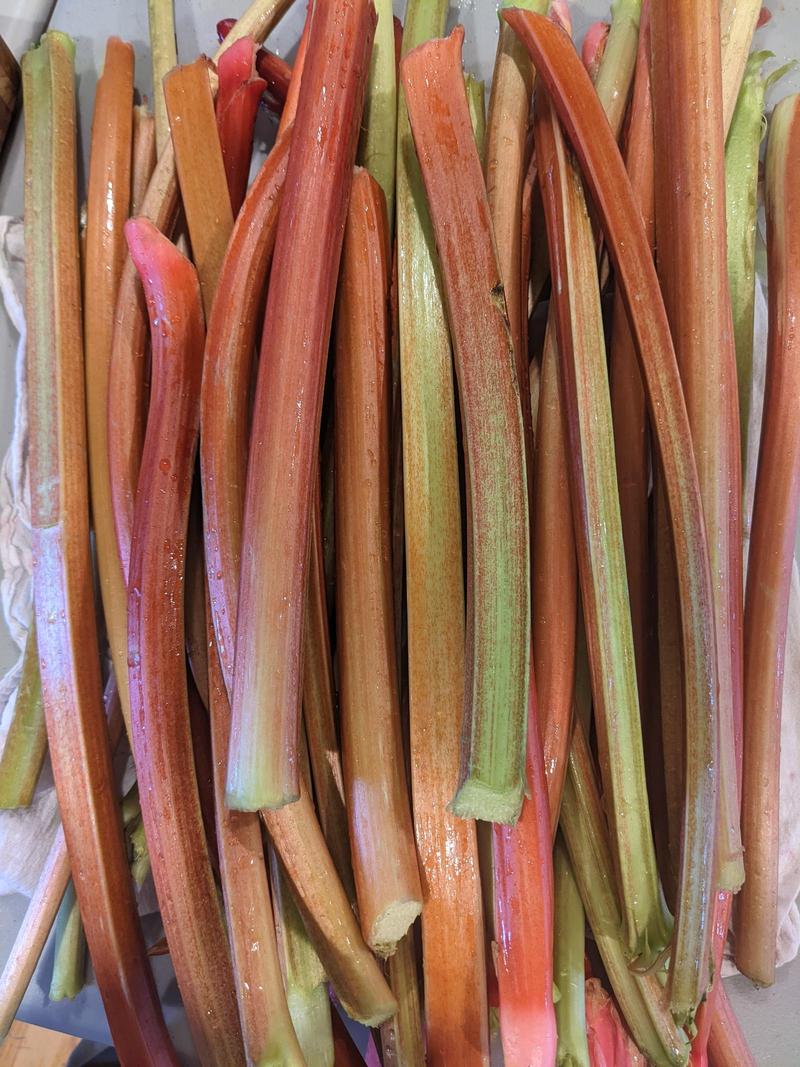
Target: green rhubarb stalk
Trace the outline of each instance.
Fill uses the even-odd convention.
[[[611,7],[611,26],[595,82],[595,89],[606,113],[615,136],[619,137],[626,110],[636,62],[642,0],[613,0]]]
[[[0,809],[24,808],[30,805],[46,751],[47,739],[40,676],[35,621],[32,620],[27,636],[13,713],[0,760]]]
[[[157,155],[160,155],[169,140],[170,130],[163,87],[163,79],[177,64],[177,52],[173,0],[148,0],[148,13],[153,93],[153,107],[155,122]]]
[[[397,73],[392,0],[375,0],[377,19],[369,73],[365,94],[364,110],[358,156],[359,163],[364,166],[380,185],[385,195],[390,238],[394,227],[395,169],[397,117]]]
[[[483,162],[485,148],[486,124],[485,89],[484,81],[477,79],[470,73],[465,73],[464,82],[471,123],[479,156]]]
[[[269,848],[269,862],[273,900],[273,908],[280,964],[283,975],[287,1001],[292,1023],[307,1067],[333,1067],[334,1053],[331,1023],[331,1006],[327,990],[325,972],[311,941],[293,895],[290,883],[274,848]]]
[[[150,859],[146,841],[144,826],[138,791],[138,784],[134,783],[122,801],[122,818],[125,829],[132,877],[137,887],[141,888],[150,870]]]
[[[53,969],[49,993],[49,1000],[74,999],[83,988],[85,980],[86,942],[75,890],[74,883],[70,879],[65,892],[55,921],[55,949]]]
[[[752,399],[753,330],[755,297],[755,266],[759,149],[766,129],[764,112],[766,90],[790,69],[792,64],[783,66],[766,77],[760,72],[764,62],[774,56],[768,50],[750,54],[725,145],[727,253],[727,266],[732,305],[738,381],[742,466],[744,475],[747,460],[749,419]]]
[[[479,1048],[488,1051],[485,957],[475,823],[455,818],[447,809],[458,776],[460,723],[464,689],[464,601],[459,480],[452,359],[430,218],[402,91],[399,99],[397,169],[397,246],[408,637],[409,719],[413,814],[418,852],[426,894],[421,923],[427,1049],[431,1060],[465,1063]],[[448,0],[409,0],[402,39],[404,52],[444,31]]]
[[[578,889],[564,844],[560,837],[556,841],[554,855],[555,920],[554,937],[554,980],[560,995],[555,1004],[558,1037],[557,1054],[557,1067],[590,1067],[588,1044],[586,1034],[585,995],[585,915]]]

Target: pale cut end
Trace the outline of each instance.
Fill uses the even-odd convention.
[[[374,1000],[367,1011],[367,1004],[362,1005],[365,1010],[359,1012],[354,1004],[346,999],[342,994],[342,990],[336,989],[337,995],[340,1003],[349,1017],[355,1021],[371,1028],[378,1027],[397,1013],[398,1009],[398,1004],[396,1000],[391,994],[387,997],[379,998],[369,998]]]
[[[518,821],[524,797],[524,789],[522,779],[517,787],[510,787],[500,790],[474,779],[467,778],[459,788],[454,798],[448,806],[448,810],[457,817],[513,825]]]
[[[255,812],[265,809],[272,810],[279,809],[300,799],[299,793],[290,794],[286,793],[277,794],[267,793],[261,790],[248,789],[241,786],[232,787],[229,783],[225,791],[225,806],[234,811]]]
[[[378,916],[373,924],[367,940],[369,946],[376,954],[385,959],[394,954],[400,941],[406,934],[413,923],[422,912],[422,905],[420,900],[409,899],[392,903]]]

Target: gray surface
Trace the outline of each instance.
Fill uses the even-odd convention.
[[[149,62],[146,55],[147,25],[146,0],[58,0],[51,24],[76,38],[84,170],[94,88],[107,36],[113,33],[135,43],[137,84],[143,93],[150,94]],[[728,988],[760,1067],[792,1067],[800,1062],[800,1028],[797,1006],[800,995],[800,963],[796,962],[780,970],[774,988],[758,992],[743,978],[729,979]],[[72,1003],[53,1005],[46,1000],[52,950],[49,944],[23,1004],[22,1018],[74,1033],[105,1043],[110,1039],[95,986],[91,986]],[[495,50],[497,31],[495,0],[464,0],[463,4],[451,3],[451,22],[461,21],[466,28],[465,63],[475,74],[489,79]],[[212,52],[215,43],[214,26],[217,18],[233,13],[244,5],[242,0],[175,0],[180,58],[190,60],[200,51]],[[774,20],[757,35],[757,46],[771,48],[782,61],[800,54],[800,13],[796,3],[771,4]],[[13,339],[4,314],[0,310],[0,453],[7,447],[13,407]],[[0,172],[0,213],[22,213],[22,170],[21,129],[7,148]],[[0,33],[19,47],[30,38],[37,0],[0,0]],[[168,958],[159,958],[153,964],[168,1021],[181,1051],[188,1057],[188,1041]],[[5,959],[26,903],[22,898],[0,897],[0,959]],[[298,36],[305,7],[299,0],[269,43],[279,54],[290,55]],[[588,0],[571,6],[576,38],[580,39],[589,23],[608,14],[608,2]],[[0,672],[11,662],[12,648],[0,624]],[[780,83],[779,94],[800,89],[800,73],[796,72]],[[404,2],[395,2],[396,11],[402,16]],[[261,132],[269,139],[269,127]]]

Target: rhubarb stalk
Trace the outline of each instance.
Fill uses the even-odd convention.
[[[159,155],[164,151],[170,136],[170,128],[164,96],[163,85],[164,77],[177,65],[177,52],[173,0],[148,0],[148,12],[154,110],[157,151]]]
[[[458,779],[460,721],[464,695],[464,614],[458,462],[451,353],[430,219],[401,87],[398,120],[397,177],[397,230],[398,302],[407,592],[410,755],[414,825],[425,895],[421,922],[427,1052],[430,1064],[441,1065],[451,1058],[470,1067],[488,1061],[488,1042],[484,940],[475,823],[454,817],[447,809]],[[402,49],[407,52],[427,38],[443,33],[448,0],[411,0],[406,15]]]
[[[112,505],[108,429],[109,378],[113,333],[113,316],[122,268],[127,251],[123,232],[131,195],[132,164],[134,47],[112,36],[108,41],[103,72],[97,84],[89,168],[84,266],[84,336],[88,445],[91,509],[104,618],[126,726],[130,734],[130,708],[127,662],[127,590],[117,546]]]
[[[397,103],[397,81],[392,0],[376,0],[377,19],[364,104],[363,128],[359,149],[359,161],[379,184],[384,192],[390,239],[394,228],[394,204]]]
[[[767,152],[765,190],[769,287],[769,318],[766,381],[748,565],[745,616],[745,679],[742,822],[747,878],[737,901],[735,951],[738,968],[762,986],[774,981],[778,886],[781,719],[785,641],[800,487],[800,374],[795,323],[800,303],[800,200],[795,181],[800,163],[800,95],[792,95],[779,102],[772,115]]]
[[[558,1036],[557,1061],[559,1067],[590,1067],[586,1030],[585,985],[585,914],[568,856],[563,841],[559,838],[556,842],[554,853],[554,884],[555,906],[554,931],[554,982],[560,994],[555,1006]]]
[[[611,7],[611,23],[594,82],[595,89],[615,136],[619,137],[626,111],[636,63],[642,0],[613,0]]]
[[[746,67],[753,37],[762,8],[762,0],[719,0],[719,21],[722,61],[722,114],[724,135],[729,131]]]
[[[426,43],[406,54],[401,66],[402,83],[440,259],[458,379],[467,470],[468,556],[466,667],[461,773],[452,809],[456,815],[509,823],[516,821],[522,805],[529,677],[530,620],[529,537],[523,425],[509,325],[494,245],[489,206],[469,117],[461,70],[462,29],[457,27],[449,38]]]
[[[155,137],[155,126],[153,117],[144,105],[136,105],[133,109],[133,133],[131,167],[130,215],[135,216],[141,213],[142,205],[156,162]]]
[[[195,1046],[202,1062],[239,1064],[243,1059],[228,945],[210,864],[201,814],[190,730],[184,643],[183,577],[190,494],[199,419],[199,401],[204,331],[199,283],[194,268],[147,219],[128,221],[125,232],[131,254],[142,279],[151,323],[152,351],[151,398],[134,515],[129,583],[129,654],[133,744],[143,815],[162,919]]]
[[[346,801],[359,916],[365,940],[378,954],[389,956],[421,910],[422,900],[403,759],[394,627],[389,494],[389,398],[388,317],[389,251],[384,198],[378,184],[360,167],[354,175],[345,235],[337,301],[335,390],[337,628],[342,744]]]
[[[48,998],[52,1001],[75,998],[84,986],[86,957],[86,943],[74,885],[70,879],[68,883],[56,917],[53,968]]]
[[[25,114],[26,270],[32,545],[34,561],[34,593],[43,695],[52,765],[72,870],[96,978],[120,1060],[132,1064],[175,1064],[176,1060],[164,1023],[138,924],[124,844],[103,711],[89,546],[89,509],[79,262],[73,41],[53,31],[22,59]]]
[[[246,194],[252,153],[254,127],[259,104],[268,83],[255,75],[255,61],[256,45],[252,38],[246,37],[238,41],[221,56],[218,65],[219,87],[216,104],[216,120],[233,216],[237,215]]]
[[[416,940],[413,928],[399,943],[395,952],[387,962],[389,984],[398,1002],[398,1010],[395,1016],[381,1026],[381,1044],[384,1067],[424,1067],[425,1057],[424,1024],[417,971]]]
[[[300,723],[301,649],[307,575],[309,518],[319,432],[320,412],[339,260],[375,16],[370,0],[331,0],[315,9],[287,169],[286,192],[277,230],[272,280],[268,293],[255,402],[244,516],[242,561],[226,797],[228,805],[243,810],[279,806],[297,799],[299,792],[297,749]],[[277,543],[284,547],[278,556],[272,550]]]
[[[27,635],[20,676],[16,692],[12,720],[7,731],[0,760],[0,809],[26,808],[31,804],[47,747],[47,739],[35,622],[32,618]]]

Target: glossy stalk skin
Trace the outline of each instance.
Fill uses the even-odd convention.
[[[742,822],[746,862],[746,881],[737,901],[735,950],[738,969],[763,986],[774,980],[777,909],[781,713],[786,629],[800,490],[800,374],[795,324],[800,304],[800,197],[795,183],[800,160],[800,95],[791,95],[778,103],[770,124],[766,163],[767,250],[769,278],[769,317],[766,380],[747,577],[745,617],[745,679]]]
[[[534,685],[531,681],[527,744],[526,775],[531,796],[524,799],[521,814],[515,826],[493,825],[494,913],[495,963],[499,992],[500,1033],[505,1064],[509,1067],[550,1067],[555,1061],[557,1037],[553,997],[553,879],[551,822],[538,722]]]
[[[126,726],[130,733],[130,710],[127,663],[127,591],[116,543],[110,481],[108,427],[109,377],[113,331],[113,315],[126,249],[123,227],[129,212],[132,173],[133,99],[134,58],[132,46],[112,36],[107,43],[104,68],[96,89],[88,183],[84,267],[84,345],[91,510],[105,623]]]
[[[545,19],[523,12],[506,12],[505,17],[524,38],[577,155],[603,227],[618,282],[622,287],[648,399],[649,414],[664,476],[676,556],[681,609],[684,690],[687,712],[687,802],[684,814],[684,844],[681,875],[684,907],[678,916],[672,969],[697,990],[704,982],[710,934],[711,854],[715,834],[716,794],[716,714],[717,672],[710,565],[696,466],[691,445],[691,434],[667,319],[641,218],[622,160],[588,78],[567,37]]]
[[[611,25],[594,82],[595,89],[615,136],[619,137],[627,109],[630,90],[637,60],[639,29],[642,0],[613,0],[611,7]]]
[[[391,556],[389,417],[390,366],[388,328],[389,245],[384,198],[380,187],[365,169],[357,168],[353,177],[337,295],[335,352],[336,558],[339,703],[346,802],[359,915],[365,942],[380,955],[389,957],[423,907],[403,757],[395,640]]]
[[[149,331],[146,310],[136,269],[128,255],[124,264],[118,290],[109,378],[109,463],[116,536],[124,577],[128,576],[134,503],[142,449],[147,403],[146,372]],[[150,219],[163,233],[171,234],[178,208],[178,190],[172,144],[170,139],[159,158],[137,213]],[[258,42],[263,40],[289,7],[293,0],[253,0],[213,57],[213,62],[218,62],[222,53],[241,37],[250,35]]]
[[[761,75],[762,64],[773,55],[763,51],[752,54],[748,59],[725,146],[727,264],[733,319],[738,379],[742,470],[746,473],[749,422],[752,394],[753,335],[755,296],[755,260],[758,200],[758,176],[760,147],[765,131],[764,111],[766,90],[775,78],[783,73],[784,68],[766,78]]]
[[[153,117],[144,105],[135,105],[133,109],[132,128],[131,179],[130,204],[129,216],[140,215],[143,201],[156,163],[155,146],[155,125]]]
[[[295,119],[297,111],[303,75],[307,53],[311,22],[314,9],[314,0],[307,0],[307,8],[305,21],[295,56],[285,102],[278,128],[278,140],[286,132]]]
[[[735,724],[741,699],[741,480],[735,350],[726,257],[724,147],[720,116],[722,95],[717,2],[695,5],[683,0],[666,12],[662,3],[652,4],[651,39],[654,134],[656,158],[655,203],[659,274],[680,368],[698,468],[711,559],[719,682],[718,710],[719,812],[715,858],[718,887],[737,891],[744,876],[741,848],[735,765]],[[678,992],[675,1009],[688,1012],[704,990]],[[686,299],[686,271],[704,282],[695,299]],[[686,84],[686,93],[674,93],[675,84]]]
[[[151,397],[134,517],[129,585],[129,655],[133,745],[142,810],[161,915],[196,1050],[202,1063],[244,1063],[227,938],[212,873],[201,814],[190,730],[184,643],[183,576],[191,483],[198,433],[204,328],[199,283],[193,267],[146,218],[127,222],[125,232],[131,254],[142,278],[152,329],[152,374]]]
[[[723,985],[721,985],[719,999],[710,1034],[708,1048],[708,1061],[711,1067],[756,1067],[756,1063]]]
[[[573,872],[593,935],[619,1006],[638,1046],[657,1067],[679,1066],[687,1063],[689,1048],[685,1033],[675,1024],[668,1007],[662,986],[655,975],[637,975],[630,969],[622,938],[609,845],[606,836],[605,823],[591,755],[582,726],[576,725],[562,807],[561,828],[566,843]]]
[[[648,500],[650,461],[645,392],[621,292],[617,290],[614,298],[612,339],[609,356],[609,372],[614,433],[615,455],[639,692],[642,703],[647,699],[646,630],[651,592],[649,586],[649,529]],[[625,152],[626,167],[640,211],[648,244],[654,251],[655,233],[654,210],[654,152],[649,68],[650,54],[649,16],[642,17]]]
[[[398,1013],[381,1027],[381,1039],[382,1059],[384,1067],[424,1067],[426,1062],[424,1033],[425,1029],[417,971],[416,940],[415,931],[413,927],[398,944],[397,949],[387,962],[389,984],[398,1002]]]
[[[233,226],[233,215],[225,165],[217,131],[208,61],[202,57],[191,64],[174,68],[164,79],[164,90],[181,196],[192,240],[192,255],[200,281],[206,317],[210,314],[222,262]],[[202,146],[203,168],[197,168],[198,149]],[[213,225],[197,225],[198,219],[213,220]],[[226,54],[240,47],[238,41]],[[225,55],[219,62],[225,64]]]
[[[581,48],[581,59],[593,82],[596,82],[599,69],[607,43],[611,27],[609,22],[599,21],[592,24],[586,31]]]
[[[554,852],[554,981],[560,995],[555,1005],[558,1038],[557,1061],[559,1067],[590,1067],[589,1051],[586,1032],[585,985],[585,914],[565,846],[560,838],[556,841]]]
[[[267,87],[266,81],[255,75],[256,44],[250,37],[240,39],[220,57],[218,66],[219,86],[216,104],[216,120],[233,217],[237,216],[246,195],[253,144],[254,126],[260,101]]]
[[[310,940],[293,897],[288,878],[274,850],[270,848],[269,859],[271,881],[273,889],[274,918],[284,983],[291,1018],[302,1052],[302,1060],[306,1067],[334,1067],[334,1050],[331,1023],[331,1007],[323,968]]]
[[[248,407],[247,400],[252,354],[264,279],[270,260],[286,170],[290,139],[280,138],[252,185],[236,223],[221,275],[206,342],[201,409],[201,469],[205,515],[206,561],[210,595],[210,607],[226,690],[232,685],[233,670],[232,653],[238,610],[238,584],[247,446]],[[305,788],[299,803],[261,815],[309,917],[312,940],[340,996],[362,1019],[391,1015],[393,1001],[380,971],[367,949],[319,827],[312,802]]]
[[[266,82],[267,102],[272,108],[276,105],[282,110],[285,104],[291,76],[292,68],[278,55],[266,48],[260,48],[256,55],[256,69],[260,78]]]
[[[229,806],[242,810],[283,806],[299,797],[298,748],[302,683],[301,652],[308,565],[308,531],[327,354],[346,211],[376,12],[368,0],[327,0],[315,8],[287,167],[286,192],[277,229],[272,280],[268,293],[256,390],[244,512],[239,603],[226,800]],[[281,557],[274,557],[269,546],[284,545]],[[320,127],[328,131],[327,139],[317,137]]]
[[[501,21],[489,102],[484,171],[499,265],[510,325],[518,387],[520,393],[525,441],[529,502],[533,500],[533,436],[528,375],[527,329],[523,327],[523,315],[527,323],[527,285],[522,285],[522,188],[524,183],[527,133],[533,87],[533,69],[527,53],[511,27]],[[521,6],[545,15],[549,0],[521,0]]]
[[[722,69],[722,105],[724,134],[727,135],[732,121],[754,34],[762,8],[761,0],[719,0],[719,22],[721,39]]]
[[[534,464],[534,491],[532,511],[532,623],[533,658],[552,833],[557,827],[572,728],[577,614],[577,562],[567,459],[566,431],[558,368],[559,358],[554,314],[550,315],[546,331],[541,370]]]
[[[34,594],[43,696],[53,770],[74,882],[85,924],[95,974],[119,1058],[125,1066],[177,1063],[164,1023],[138,923],[123,839],[103,709],[89,545],[89,511],[77,200],[73,42],[62,33],[45,33],[39,46],[26,53],[22,65],[25,114],[26,269],[32,545],[34,562]]]
[[[73,882],[69,880],[56,917],[53,968],[48,998],[52,1001],[75,998],[85,985],[86,943]]]
[[[461,69],[462,28],[457,27],[449,38],[425,43],[405,55],[401,65],[401,77],[440,259],[457,372],[467,468],[468,551],[466,677],[459,786],[450,808],[457,815],[513,824],[518,818],[523,799],[529,677],[530,621],[529,527],[523,424],[511,336],[494,245],[490,212],[464,93]]]
[[[363,127],[359,146],[358,161],[380,185],[385,197],[390,240],[394,229],[394,200],[396,160],[397,98],[397,71],[392,0],[376,0],[377,21],[364,103]]]
[[[8,729],[0,758],[0,809],[27,808],[31,803],[47,748],[47,736],[42,694],[35,620],[32,619],[26,640],[19,683],[16,694],[12,721]]]
[[[163,84],[165,76],[177,65],[177,51],[173,0],[147,0],[151,58],[154,114],[156,127],[156,139],[158,155],[162,153],[168,142],[170,134],[170,126],[164,96]]]
[[[398,296],[408,631],[409,726],[414,826],[425,893],[421,923],[427,1051],[430,1064],[444,1065],[450,1056],[468,1066],[489,1064],[483,919],[475,823],[454,817],[447,809],[458,780],[461,711],[464,697],[464,603],[458,461],[451,351],[430,218],[401,86],[398,121],[397,226]],[[407,52],[427,38],[443,34],[448,0],[411,0],[406,13],[402,48]]]
[[[537,102],[534,130],[549,242],[559,349],[559,383],[566,419],[572,509],[601,766],[622,901],[628,952],[649,966],[669,942],[670,931],[662,907],[649,813],[618,492],[616,480],[611,413],[594,238],[578,173],[568,160],[561,131],[546,96]]]

